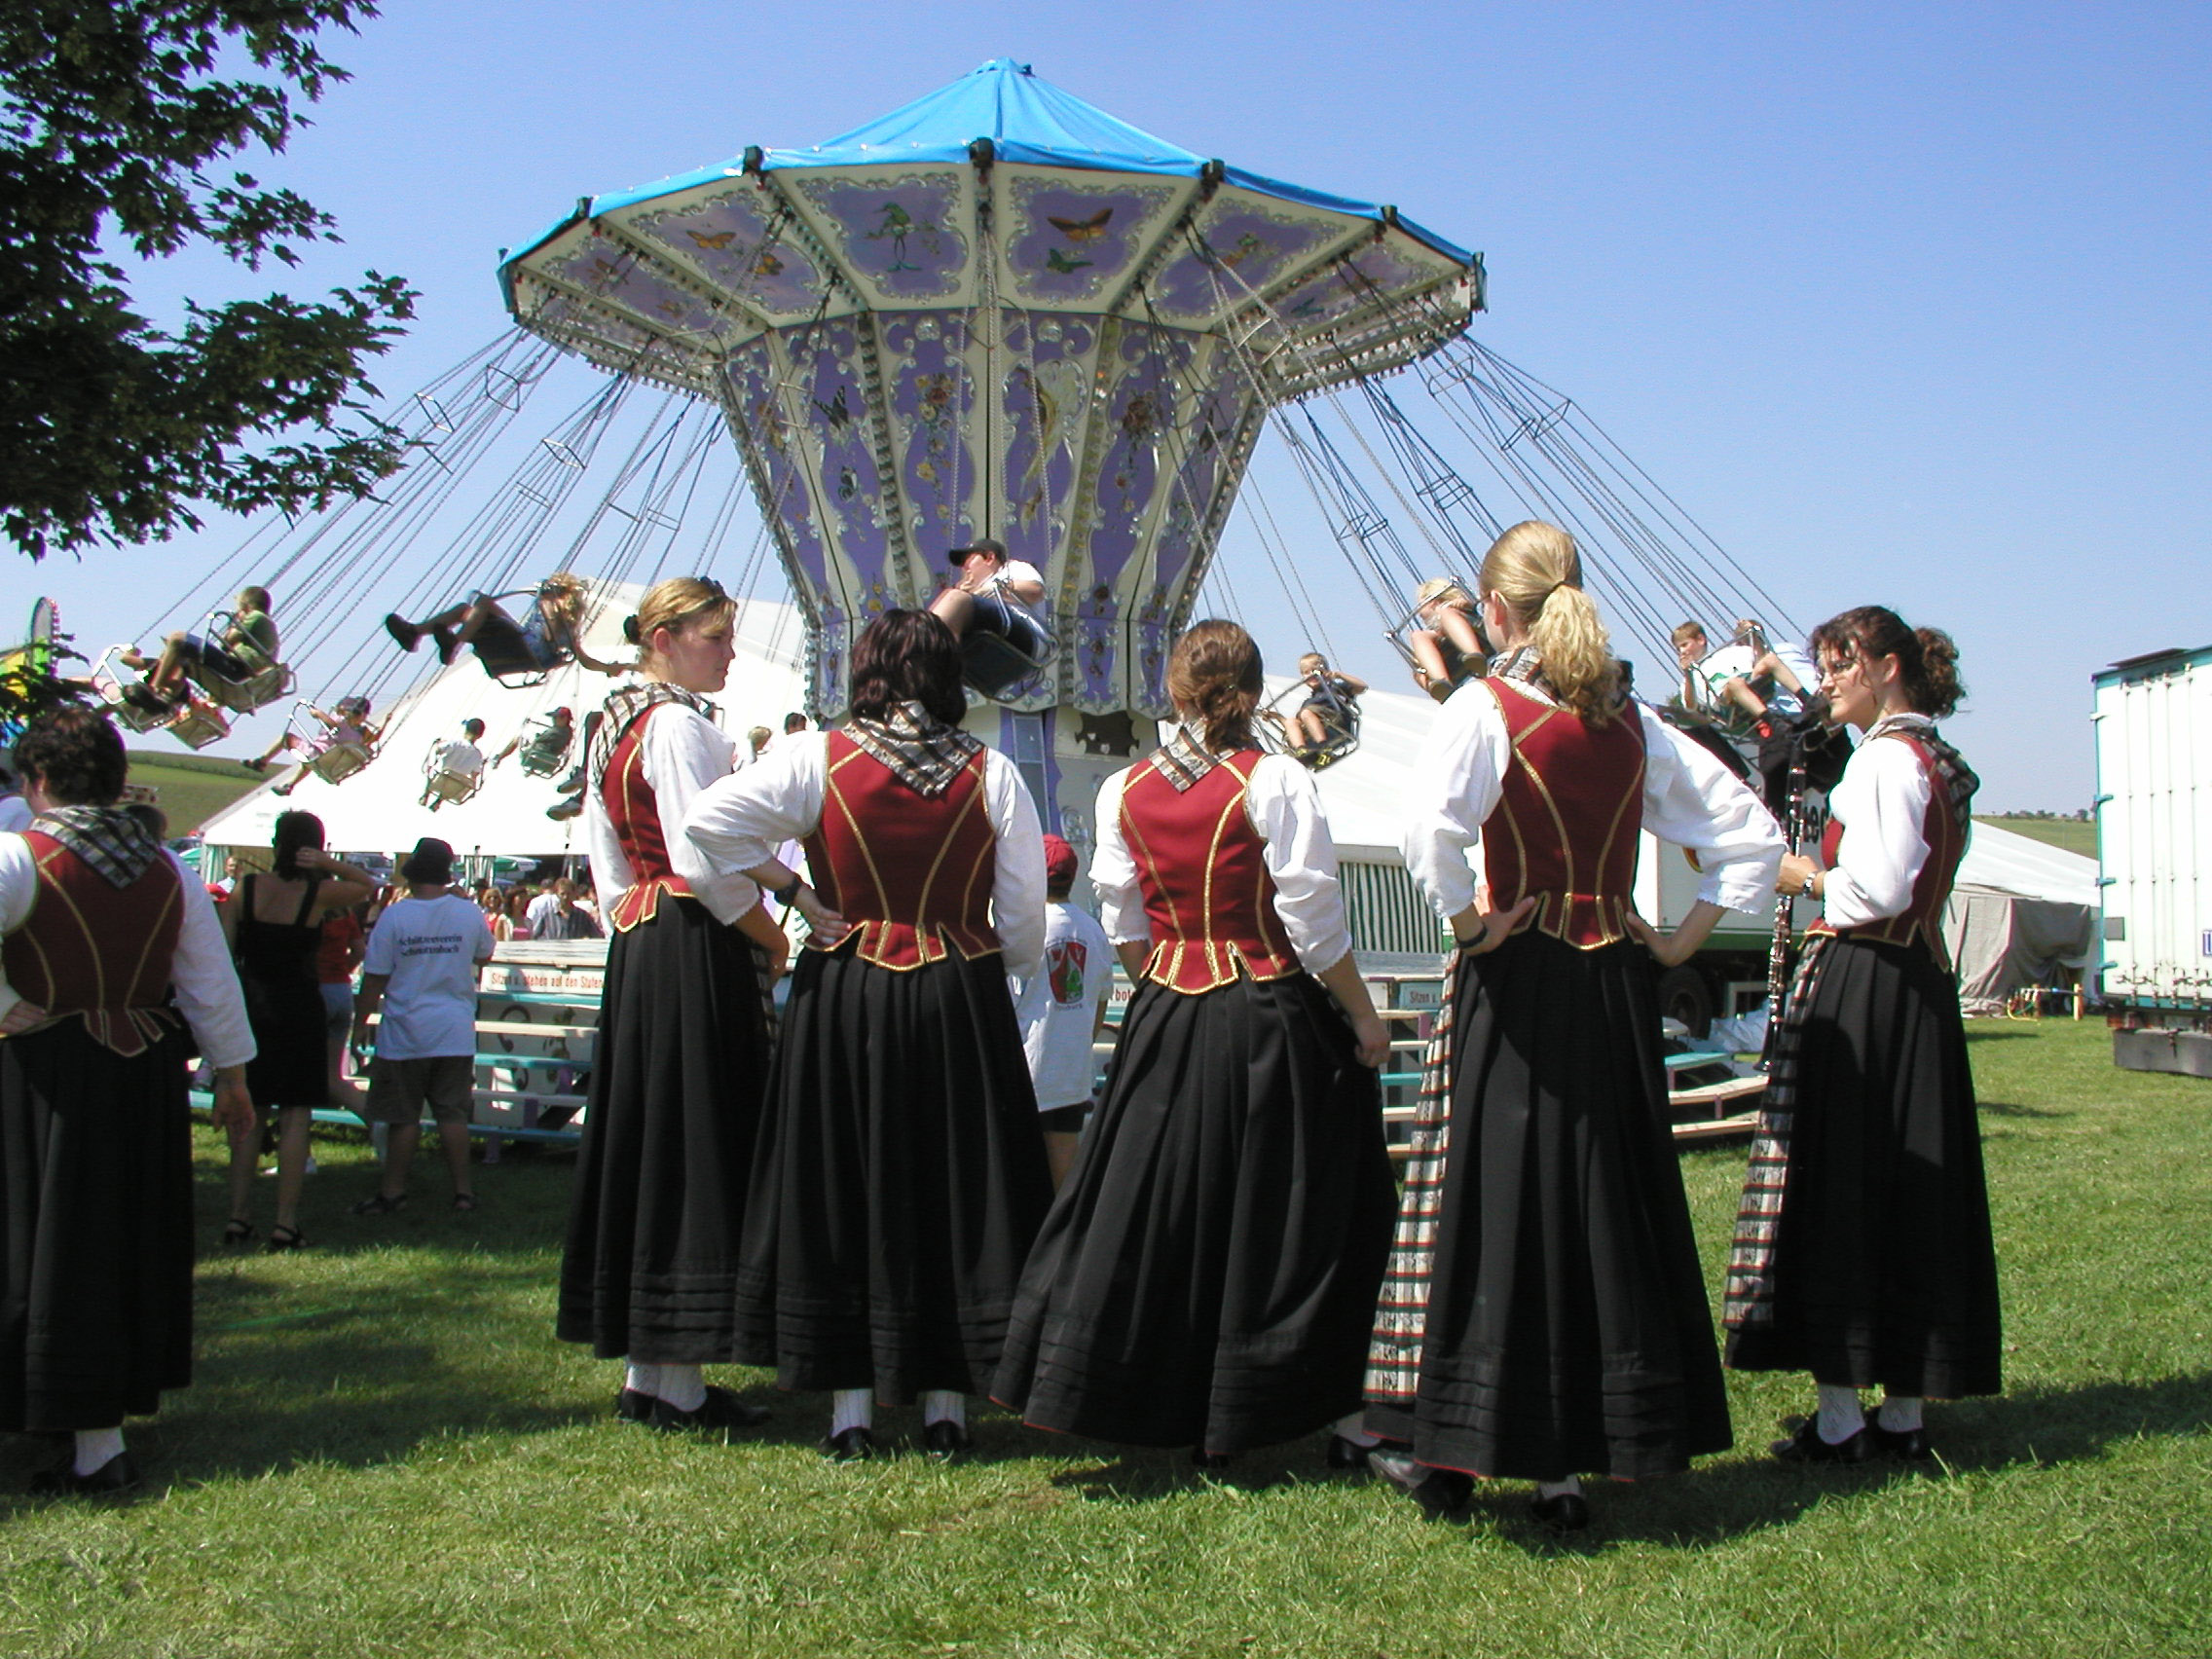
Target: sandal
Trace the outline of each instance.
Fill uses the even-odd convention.
[[[456,1193],[452,1199],[452,1208],[457,1212],[471,1213],[478,1211],[479,1201],[473,1193]]]
[[[387,1197],[380,1193],[357,1202],[351,1206],[351,1214],[363,1216],[385,1216],[392,1214],[405,1206],[408,1200],[408,1195],[404,1193],[396,1196]]]
[[[282,1253],[299,1250],[307,1246],[308,1241],[297,1227],[278,1224],[273,1227],[266,1245],[267,1253]]]
[[[221,1244],[232,1247],[241,1245],[251,1239],[256,1231],[256,1224],[248,1217],[232,1216],[228,1221],[221,1235]]]

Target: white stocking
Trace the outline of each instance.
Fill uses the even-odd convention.
[[[920,1400],[922,1414],[925,1424],[946,1420],[961,1427],[966,1427],[966,1395],[956,1390],[932,1389],[923,1391]]]
[[[834,1390],[832,1396],[832,1423],[830,1432],[833,1437],[855,1427],[867,1428],[872,1426],[872,1388]]]
[[[663,1363],[658,1368],[657,1396],[675,1410],[687,1413],[697,1411],[706,1401],[706,1389],[701,1369],[696,1365]]]
[[[125,1448],[121,1426],[76,1431],[73,1472],[79,1476],[90,1476],[122,1454]]]
[[[1857,1387],[1817,1383],[1818,1407],[1817,1432],[1822,1440],[1830,1445],[1839,1445],[1863,1428],[1863,1411]]]

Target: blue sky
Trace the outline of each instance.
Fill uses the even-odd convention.
[[[1492,310],[1476,331],[1505,356],[1570,393],[1801,620],[1878,601],[1958,636],[1972,701],[1950,730],[1984,773],[1989,808],[2083,807],[2091,793],[2088,674],[2119,656],[2212,640],[2206,307],[2212,11],[2201,6],[1261,5],[848,4],[776,9],[640,0],[627,4],[401,3],[330,53],[352,72],[283,159],[251,165],[336,214],[346,238],[287,286],[342,281],[365,267],[405,274],[424,292],[417,329],[377,373],[387,393],[425,382],[502,327],[492,263],[587,195],[767,146],[816,142],[1004,55],[1130,123],[1261,172],[1383,202],[1487,257]],[[83,644],[143,627],[150,594],[180,593],[239,531],[218,523],[202,538],[15,571],[9,593],[53,592]],[[140,292],[153,306],[257,291],[248,275],[191,256],[148,272]],[[1305,646],[1257,559],[1234,569],[1273,662]],[[1312,579],[1350,588],[1350,572],[1309,526]],[[1353,667],[1395,676],[1380,645]]]

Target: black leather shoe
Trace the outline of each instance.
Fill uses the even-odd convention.
[[[1590,1522],[1590,1512],[1586,1499],[1579,1493],[1563,1493],[1548,1497],[1538,1497],[1531,1502],[1530,1514],[1538,1524],[1561,1532],[1579,1531],[1587,1529]]]
[[[878,1446],[868,1426],[855,1426],[832,1434],[824,1441],[822,1447],[824,1455],[831,1460],[843,1463],[874,1459],[878,1455]]]
[[[28,1488],[33,1494],[96,1496],[111,1495],[130,1490],[140,1484],[142,1475],[130,1452],[127,1449],[91,1473],[81,1476],[74,1472],[72,1456],[32,1477]]]
[[[614,1417],[624,1421],[642,1423],[651,1421],[657,1398],[649,1393],[624,1386],[618,1392],[614,1406]]]
[[[1352,1473],[1369,1471],[1370,1465],[1370,1449],[1341,1435],[1332,1435],[1325,1454],[1325,1466],[1329,1471]]]
[[[698,1408],[689,1412],[680,1411],[664,1399],[655,1398],[652,1403],[650,1420],[655,1428],[666,1432],[725,1430],[756,1427],[767,1420],[770,1415],[766,1409],[742,1402],[729,1389],[709,1385],[705,1391],[706,1397]]]
[[[1934,1461],[1936,1456],[1926,1432],[1925,1425],[1904,1431],[1891,1431],[1880,1426],[1877,1411],[1867,1413],[1863,1434],[1853,1437],[1870,1442],[1868,1456],[1886,1456],[1908,1461]]]
[[[1229,1469],[1235,1461],[1231,1454],[1207,1452],[1202,1446],[1192,1448],[1191,1462],[1194,1467],[1201,1471],[1218,1473]]]
[[[1457,1522],[1467,1519],[1471,1506],[1474,1479],[1462,1471],[1433,1467],[1417,1462],[1404,1449],[1375,1448],[1368,1452],[1368,1467],[1409,1494],[1428,1520]]]
[[[969,1453],[973,1447],[973,1441],[965,1425],[948,1419],[940,1419],[924,1425],[923,1446],[927,1456],[940,1461],[949,1462]]]
[[[1863,1427],[1840,1443],[1829,1443],[1819,1436],[1816,1418],[1807,1418],[1789,1439],[1770,1443],[1772,1456],[1784,1461],[1820,1464],[1856,1464],[1866,1460],[1874,1452],[1870,1436]]]

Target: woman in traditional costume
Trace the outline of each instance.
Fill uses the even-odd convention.
[[[1371,1460],[1433,1510],[1463,1506],[1473,1476],[1536,1481],[1538,1520],[1567,1530],[1588,1524],[1578,1476],[1656,1477],[1732,1444],[1719,1363],[1669,1123],[1653,963],[1684,960],[1728,909],[1751,907],[1770,887],[1784,843],[1769,812],[1714,759],[1619,692],[1619,671],[1567,533],[1533,520],[1507,531],[1487,554],[1480,576],[1482,616],[1500,656],[1441,708],[1405,804],[1407,866],[1457,939],[1374,1335],[1367,1426],[1406,1448]],[[1672,937],[1651,931],[1631,910],[1640,829],[1695,852],[1704,873],[1698,900]]]
[[[1038,972],[1044,932],[1045,860],[1035,806],[1014,765],[956,726],[966,709],[958,645],[937,616],[892,609],[871,622],[853,646],[851,721],[842,731],[788,734],[762,760],[705,792],[684,828],[713,869],[746,874],[806,916],[811,931],[794,972],[750,1198],[744,1266],[736,1288],[740,1349],[749,1363],[775,1366],[782,1387],[833,1393],[829,1454],[843,1461],[873,1456],[872,1403],[921,1402],[926,1450],[944,1458],[967,1450],[966,1396],[987,1387],[998,1364],[1020,1272],[1052,1191],[1008,976]],[[775,858],[789,839],[801,839],[818,893]]]
[[[709,873],[678,830],[684,811],[736,762],[733,742],[714,723],[708,694],[722,689],[732,660],[734,605],[715,582],[687,576],[656,583],[626,629],[643,652],[642,682],[610,695],[590,746],[583,822],[596,885],[611,940],[560,1286],[557,1334],[629,1362],[616,1415],[667,1430],[749,1427],[768,1414],[703,1381],[701,1366],[736,1361],[738,1343],[733,1309],[747,1185],[771,1053],[764,995],[782,962],[784,938],[762,908],[756,887],[739,875]]]
[[[215,1070],[215,1121],[240,1145],[255,1126],[244,1068],[255,1052],[242,996],[210,898],[143,823],[116,805],[128,769],[122,739],[100,715],[71,709],[34,720],[15,749],[26,797],[36,816],[24,831],[0,834],[0,1430],[73,1436],[71,1452],[33,1479],[34,1492],[92,1494],[126,1491],[141,1478],[121,1435],[125,1416],[155,1413],[163,1391],[187,1385],[191,1375],[193,1226],[187,1063],[194,1047]]]
[[[1136,990],[1122,1026],[1106,1094],[1032,1257],[994,1393],[1033,1426],[1142,1446],[1190,1447],[1202,1467],[1336,1423],[1330,1466],[1362,1466],[1370,1438],[1359,1422],[1362,1366],[1396,1201],[1375,1076],[1389,1044],[1351,956],[1333,845],[1310,773],[1288,756],[1259,753],[1251,724],[1263,692],[1260,653],[1241,626],[1219,620],[1200,622],[1175,644],[1167,683],[1182,724],[1164,748],[1101,787],[1092,872],[1105,927]]]
[[[1730,1262],[1725,1309],[1729,1365],[1740,1370],[1808,1370],[1818,1388],[1818,1413],[1772,1451],[1788,1461],[1856,1462],[1874,1456],[1930,1458],[1922,1400],[1998,1393],[2002,1322],[1975,1100],[1954,977],[1940,924],[1968,835],[1975,777],[1933,723],[1953,711],[1962,693],[1951,639],[1932,629],[1909,630],[1892,610],[1864,607],[1834,617],[1812,635],[1832,719],[1866,734],[1832,790],[1820,861],[1792,855],[1782,862],[1780,891],[1823,902],[1786,1003]],[[1878,1385],[1886,1392],[1877,1414],[1865,1414],[1858,1390]]]

